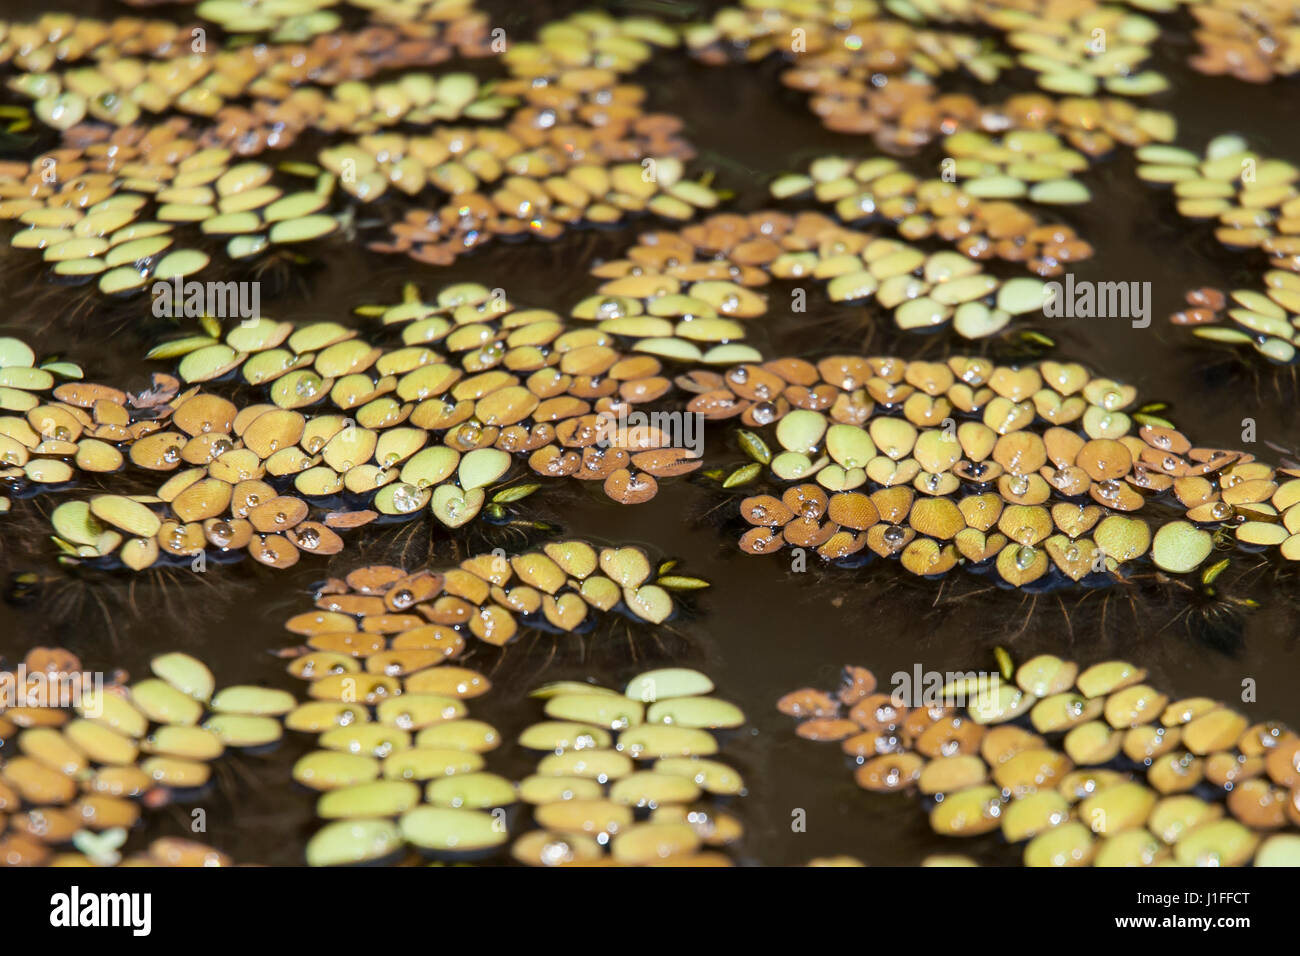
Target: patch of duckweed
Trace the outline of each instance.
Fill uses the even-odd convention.
[[[275,568],[293,566],[303,553],[334,554],[344,546],[338,533],[379,519],[408,520],[429,512],[446,528],[459,528],[486,510],[492,516],[537,488],[514,483],[519,458],[538,476],[598,481],[613,500],[638,504],[655,496],[659,479],[689,473],[701,464],[695,451],[672,445],[672,435],[654,424],[627,424],[626,412],[674,391],[657,356],[622,352],[615,336],[596,328],[571,328],[555,312],[521,308],[481,286],[460,283],[425,304],[411,288],[403,304],[368,308],[400,342],[374,346],[356,330],[328,321],[301,327],[260,317],[224,334],[191,336],[156,347],[154,358],[179,360],[175,375],[157,375],[155,388],[138,396],[100,385],[73,383],[56,387],[47,403],[13,386],[5,393],[22,416],[6,418],[0,430],[11,466],[8,475],[37,485],[68,481],[77,473],[133,468],[166,477],[152,495],[103,494],[59,505],[53,521],[59,545],[70,557],[89,559],[111,555],[137,571],[163,559],[246,550],[254,559]],[[8,339],[14,364],[8,378],[33,388],[53,385],[53,373],[17,364],[31,351]],[[225,396],[241,383],[260,388],[267,401],[238,404]]]
[[[894,311],[895,324],[906,330],[931,331],[952,321],[955,331],[969,339],[1000,333],[1015,315],[1039,310],[1046,301],[1045,285],[1035,279],[1000,280],[983,272],[979,263],[952,251],[926,254],[908,243],[843,226],[820,214],[765,211],[749,215],[719,214],[676,232],[646,232],[623,258],[600,264],[592,272],[605,280],[597,295],[583,300],[573,311],[574,317],[598,319],[600,328],[621,334],[646,335],[634,348],[708,366],[757,360],[735,341],[745,337],[745,326],[768,311],[768,296],[759,290],[772,280],[821,279],[832,301],[874,301]],[[725,343],[703,348],[710,341]]]
[[[885,265],[867,269],[877,284],[898,276],[878,294],[894,300],[881,302],[889,309],[924,294],[936,283],[956,282],[949,306],[979,299],[998,288],[998,280],[964,259],[1021,262],[1039,276],[1060,275],[1070,263],[1091,258],[1094,249],[1067,224],[1047,223],[1013,200],[1026,195],[1044,205],[1080,200],[1080,184],[1067,177],[1047,178],[1028,187],[1026,176],[1054,176],[1065,168],[1086,168],[1086,160],[1064,147],[1049,133],[1038,133],[1041,142],[1033,142],[1025,131],[1010,148],[974,133],[953,135],[951,166],[936,177],[919,179],[894,159],[879,157],[860,161],[834,156],[813,160],[807,175],[779,178],[770,187],[777,198],[807,194],[827,205],[846,223],[888,222],[909,243],[934,237],[953,244],[962,257],[947,258],[941,252],[923,280],[906,278],[929,257],[904,242],[879,241],[874,258],[889,256]],[[997,163],[1025,163],[1019,178],[993,173],[958,180],[958,170],[984,173],[986,167],[1001,168]],[[959,322],[956,329],[969,339],[991,334]],[[1029,296],[1026,311],[1042,307],[1045,298]],[[835,276],[833,263],[820,267]],[[845,278],[840,284],[851,287],[856,283]],[[899,321],[904,328],[920,325]],[[862,298],[862,293],[838,298]],[[855,264],[850,275],[862,271]]]
[[[853,564],[894,557],[915,576],[939,577],[960,565],[1017,589],[1099,582],[1150,564],[1150,577],[1209,599],[1234,547],[1300,560],[1300,471],[1236,450],[1197,446],[1130,386],[1061,360],[1007,365],[963,354],[935,362],[853,354],[769,359],[747,339],[773,280],[822,280],[831,301],[878,303],[901,330],[992,340],[1047,303],[1048,283],[1095,251],[1054,208],[1092,204],[1091,163],[1132,148],[1139,180],[1170,189],[1180,217],[1209,224],[1223,247],[1270,258],[1263,290],[1199,288],[1173,320],[1198,336],[1290,364],[1300,343],[1300,170],[1225,133],[1197,153],[1178,145],[1175,117],[1145,104],[1171,84],[1150,62],[1172,0],[1030,4],[1000,0],[764,0],[718,9],[690,24],[587,10],[509,39],[466,0],[200,0],[192,16],[218,33],[161,20],[48,13],[28,23],[0,22],[0,63],[19,105],[0,108],[15,159],[0,160],[0,219],[52,279],[125,299],[231,265],[304,267],[344,241],[439,268],[496,239],[546,239],[650,216],[676,225],[644,231],[613,261],[581,262],[597,291],[569,306],[522,308],[502,291],[467,281],[357,310],[373,327],[329,319],[298,325],[254,314],[234,329],[176,299],[170,313],[198,319],[199,331],[159,344],[147,358],[174,363],[143,392],[85,382],[80,365],[0,337],[0,514],[38,490],[60,495],[48,518],[63,563],[140,569],[244,553],[274,569],[342,550],[347,530],[428,516],[448,531],[507,516],[550,477],[594,481],[617,504],[650,502],[662,481],[701,469],[701,445],[673,433],[673,418],[631,420],[641,408],[735,423],[745,463],[703,473],[732,498],[742,551]],[[731,804],[746,786],[722,752],[748,718],[703,672],[673,665],[635,674],[621,691],[586,680],[551,681],[515,704],[541,711],[513,744],[539,757],[523,781],[495,772],[507,735],[470,709],[493,685],[469,657],[533,633],[582,636],[616,613],[650,631],[677,615],[681,593],[710,586],[641,550],[562,539],[512,555],[499,548],[438,569],[372,564],[321,584],[311,609],[284,622],[298,644],[280,652],[304,696],[249,683],[219,688],[204,662],[182,651],[153,657],[150,678],[91,683],[70,651],[35,647],[22,663],[38,680],[19,704],[0,704],[0,864],[231,865],[218,849],[166,837],[132,853],[129,834],[146,811],[202,793],[227,750],[272,747],[288,728],[315,740],[290,771],[322,821],[303,849],[308,865],[509,860],[529,865],[732,865],[745,831]],[[864,790],[919,793],[936,834],[964,838],[1000,832],[1030,866],[1300,864],[1300,737],[1207,698],[1172,700],[1127,660],[1080,666],[1046,654],[1018,666],[999,648],[999,672],[954,680],[921,706],[881,692],[870,670],[850,666],[836,690],[799,689],[778,702],[804,739],[839,742]],[[715,212],[735,194],[700,169],[680,118],[653,111],[648,73],[676,50],[706,65],[765,61],[829,131],[872,139],[883,157],[824,155],[768,184],[781,210]],[[1294,10],[1274,0],[1194,2],[1196,70],[1260,83],[1298,68]],[[940,85],[1011,83],[1028,75],[1039,90],[991,102]],[[923,866],[974,866],[971,855],[935,854]],[[1008,279],[985,270],[995,259],[1031,273]],[[937,174],[906,157],[942,152]],[[297,145],[304,153],[279,164],[267,154]],[[810,866],[861,866],[842,853]],[[38,125],[40,152],[18,137]]]
[[[1224,134],[1211,140],[1199,156],[1190,150],[1148,147],[1137,151],[1139,179],[1172,189],[1178,214],[1188,219],[1217,223],[1213,235],[1224,246],[1237,252],[1257,249],[1270,255],[1273,266],[1296,272],[1300,241],[1296,234],[1296,214],[1300,207],[1294,185],[1300,174],[1294,164],[1258,154],[1237,134]]]
[[[534,774],[521,782],[519,791],[537,828],[523,833],[511,844],[513,859],[534,866],[589,865],[732,866],[725,849],[744,838],[743,823],[727,809],[731,799],[746,792],[741,776],[720,758],[726,731],[743,726],[746,717],[737,706],[712,695],[713,682],[699,671],[671,667],[636,675],[622,692],[587,682],[565,681],[542,686],[529,695],[545,702],[545,721],[528,726],[518,741],[527,749],[545,753]]]
[[[1285,366],[1295,361],[1300,335],[1300,274],[1275,268],[1264,274],[1265,290],[1237,289],[1226,294],[1215,288],[1200,288],[1189,292],[1185,296],[1188,307],[1169,317],[1174,325],[1192,326],[1192,334],[1202,340],[1244,349],[1250,348],[1270,362]]]
[[[1050,574],[1076,581],[1148,556],[1164,571],[1191,572],[1231,538],[1249,547],[1278,546],[1288,559],[1297,553],[1300,475],[1234,450],[1201,447],[1140,405],[1134,388],[1060,361],[1009,367],[961,355],[936,363],[849,355],[740,364],[720,373],[701,367],[669,379],[656,355],[620,352],[617,338],[599,328],[571,328],[554,312],[520,309],[482,286],[458,285],[423,303],[412,289],[401,305],[365,309],[401,331],[401,347],[370,345],[358,332],[328,321],[300,328],[264,319],[216,338],[194,337],[161,347],[162,355],[182,355],[177,377],[160,376],[156,390],[138,397],[88,383],[61,384],[47,403],[11,387],[28,410],[0,430],[13,461],[10,478],[59,477],[131,465],[170,476],[153,495],[102,494],[60,505],[53,515],[56,539],[69,557],[114,555],[130,568],[145,568],[162,558],[244,550],[269,567],[291,567],[305,551],[332,555],[344,546],[338,532],[380,519],[410,519],[428,511],[452,530],[525,496],[536,487],[512,484],[516,456],[541,476],[600,480],[608,496],[627,505],[655,497],[658,479],[695,471],[701,461],[656,425],[609,428],[622,410],[693,394],[685,409],[708,420],[738,419],[752,430],[742,434],[755,465],[726,475],[727,490],[764,480],[778,487],[741,501],[741,515],[751,527],[740,543],[751,554],[810,547],[834,561],[868,550],[923,576],[943,574],[958,564],[991,566],[1005,583],[1023,587]],[[270,402],[245,405],[183,384],[234,375],[266,389]],[[13,365],[27,385],[53,384],[51,372]],[[1011,280],[995,298],[1015,310]],[[14,363],[30,351],[13,340]]]
[[[655,625],[671,617],[676,609],[675,592],[709,586],[702,580],[656,570],[643,549],[597,547],[578,540],[555,540],[536,550],[507,556],[504,549],[473,556],[446,570],[408,571],[384,564],[357,569],[341,579],[331,578],[317,591],[316,610],[296,615],[285,624],[288,630],[305,638],[310,650],[363,658],[370,672],[383,675],[392,667],[395,675],[461,656],[471,639],[500,646],[512,640],[522,627],[540,627],[562,633],[588,629],[600,615],[616,610]],[[410,663],[398,651],[413,651]]]
[[[1200,27],[1193,35],[1200,46],[1199,52],[1188,59],[1189,64],[1199,72],[1211,75],[1228,75],[1248,83],[1264,83],[1280,76],[1292,76],[1300,66],[1300,41],[1295,32],[1295,8],[1284,0],[1268,0],[1261,4],[1237,0],[1212,0],[1191,5],[1188,9]]]
[[[61,648],[35,647],[26,656],[18,670],[2,675],[11,692],[0,706],[0,739],[7,755],[0,757],[0,865],[103,866],[231,866],[233,861],[221,851],[188,839],[158,838],[141,851],[123,855],[129,832],[148,810],[173,802],[190,802],[204,794],[215,765],[228,749],[260,748],[274,744],[284,735],[280,717],[294,705],[291,694],[253,685],[216,688],[212,674],[201,660],[178,651],[159,655],[151,661],[152,676],[131,682],[122,674],[109,679],[83,671],[78,657]]]
[[[1300,823],[1300,737],[1279,723],[1251,723],[1244,715],[1210,698],[1173,699],[1147,683],[1144,669],[1116,659],[1084,667],[1049,654],[1020,663],[1010,680],[995,674],[954,677],[930,700],[909,702],[899,689],[884,693],[866,668],[847,667],[840,687],[827,691],[811,688],[793,691],[778,702],[778,710],[801,721],[796,732],[805,739],[837,742],[855,765],[855,780],[861,788],[880,793],[907,792],[921,797],[936,835],[965,839],[996,831],[1020,848],[1025,866],[1296,865]],[[926,865],[971,865],[967,857],[931,858]]]
[[[21,480],[38,484],[59,484],[72,479],[77,468],[89,471],[112,471],[121,464],[121,455],[114,447],[101,441],[87,444],[84,450],[75,441],[76,427],[62,419],[52,420],[44,431],[38,433],[24,417],[41,407],[40,394],[52,390],[58,380],[76,380],[82,377],[82,369],[73,362],[50,360],[37,365],[35,353],[20,339],[0,336],[0,412],[4,413],[0,430],[0,476],[10,481]],[[0,495],[0,514],[7,512],[12,505],[7,495]],[[75,466],[64,459],[71,452],[81,456]]]
[[[618,606],[655,625],[670,614],[673,602],[644,553],[634,548],[595,548],[577,540],[509,557],[486,553],[439,573],[366,566],[320,587],[315,610],[293,616],[284,626],[306,643],[286,653],[289,672],[307,683],[306,700],[287,701],[286,727],[317,736],[317,747],[296,761],[293,780],[320,793],[316,813],[325,821],[304,850],[311,866],[400,861],[413,852],[442,861],[490,860],[508,850],[516,860],[541,866],[604,860],[622,864],[721,862],[700,847],[726,845],[741,838],[741,825],[704,795],[735,795],[744,789],[738,774],[714,758],[720,747],[714,734],[739,727],[746,719],[738,707],[712,695],[713,681],[690,668],[666,668],[635,675],[622,693],[584,682],[564,681],[541,686],[532,696],[543,701],[548,720],[529,726],[517,741],[525,750],[549,752],[533,774],[517,783],[491,770],[492,755],[504,742],[495,725],[471,716],[470,708],[493,688],[488,676],[459,662],[472,640],[504,645],[526,627],[571,632]],[[522,807],[530,806],[536,828],[528,828]]]
[[[199,274],[212,258],[194,243],[220,240],[232,261],[264,257],[280,247],[316,242],[352,224],[355,211],[381,199],[439,193],[444,203],[432,209],[409,204],[387,239],[370,241],[369,248],[440,265],[498,235],[554,238],[576,223],[610,224],[642,211],[682,221],[719,200],[707,183],[688,179],[681,161],[691,157],[676,118],[641,111],[644,90],[619,81],[646,61],[656,47],[676,45],[676,33],[651,20],[586,13],[544,26],[533,43],[511,43],[503,52],[487,41],[485,16],[460,2],[357,35],[337,34],[338,17],[309,3],[256,6],[211,0],[197,12],[241,32],[271,31],[270,45],[217,51],[195,50],[189,32],[171,24],[150,24],[143,40],[102,44],[106,33],[129,32],[133,20],[108,24],[66,16],[46,18],[8,86],[31,100],[34,117],[63,134],[62,148],[0,166],[0,217],[23,223],[11,245],[41,251],[53,274],[71,282],[97,281],[104,294],[134,293],[155,282]],[[400,72],[381,84],[365,81],[381,68],[434,63],[452,53],[497,56],[510,78],[500,83],[459,72]],[[307,131],[335,137],[317,156],[322,168],[292,162],[279,169],[251,158],[269,149],[283,149]],[[96,66],[75,64],[58,73],[49,67],[95,54],[103,44],[109,52]],[[181,113],[176,122],[147,125],[144,115]],[[430,134],[413,137],[402,129],[427,126]],[[292,187],[303,174],[315,180],[305,189]],[[46,45],[52,36],[63,36],[65,49]],[[339,42],[307,42],[322,32]]]
[[[1168,81],[1153,69],[1140,69],[1160,31],[1153,20],[1129,9],[1083,2],[1057,5],[1049,12],[1011,4],[957,1],[935,4],[855,2],[842,7],[777,1],[719,9],[709,23],[689,26],[684,35],[690,52],[704,63],[754,62],[778,55],[789,65],[779,76],[784,86],[809,94],[808,108],[829,130],[871,136],[880,150],[906,154],[957,128],[998,130],[1018,121],[1031,128],[1059,127],[1076,147],[1093,156],[1108,152],[1118,142],[1130,145],[1173,139],[1174,121],[1169,114],[1141,107],[1140,98],[1165,90]],[[1015,66],[1031,70],[1040,89],[1063,96],[1059,101],[1043,94],[1019,94],[998,105],[985,105],[969,94],[941,93],[936,82],[956,74],[991,84]],[[1016,53],[1014,60],[983,31],[995,29]],[[1141,6],[1164,11],[1176,6],[1168,0],[1151,0]]]
[[[500,57],[512,76],[496,89],[520,104],[500,130],[457,130],[430,138],[370,137],[321,156],[330,167],[350,159],[363,174],[352,193],[366,202],[383,194],[390,184],[413,195],[429,184],[447,195],[446,204],[436,209],[412,208],[391,229],[391,239],[370,245],[376,251],[405,253],[418,261],[442,265],[495,236],[556,237],[579,222],[606,226],[643,212],[681,221],[718,204],[720,195],[704,181],[687,179],[683,164],[694,152],[678,135],[682,122],[673,116],[643,112],[644,89],[620,81],[650,59],[656,48],[677,46],[675,31],[647,18],[618,19],[590,11],[542,27],[536,42],[513,44]]]
[[[292,661],[289,672],[308,682],[308,700],[297,703],[284,719],[292,731],[317,735],[317,747],[297,760],[291,773],[295,782],[320,793],[316,815],[326,822],[305,845],[306,862],[316,866],[398,861],[414,849],[438,859],[461,860],[486,856],[508,839],[506,812],[517,800],[513,783],[485,770],[487,753],[501,746],[501,735],[493,725],[468,717],[468,701],[489,691],[492,682],[478,671],[450,664],[436,666],[460,653],[454,630],[413,615],[383,614],[361,619],[384,629],[361,632],[314,630],[356,619],[339,611],[297,616],[287,624],[296,633],[310,633],[308,651]],[[369,597],[377,598],[388,569],[366,568],[354,573],[371,591],[354,594],[349,609]],[[392,650],[382,649],[392,632]],[[421,585],[403,576],[401,584]]]
[[[816,364],[793,358],[691,375],[691,387],[699,393],[687,407],[712,419],[734,419],[772,436],[770,441],[744,429],[743,445],[776,486],[771,493],[750,494],[739,505],[749,529],[739,540],[743,551],[765,555],[785,549],[814,549],[826,560],[842,560],[864,551],[899,560],[919,576],[942,575],[957,566],[988,567],[1012,587],[1110,572],[1150,554],[1158,568],[1173,573],[1191,572],[1232,537],[1245,546],[1282,545],[1282,555],[1291,557],[1300,473],[1258,462],[1250,453],[1196,446],[1180,432],[1164,425],[1140,424],[1136,389],[1090,373],[1081,365],[1049,361],[1022,367],[1000,366],[986,359],[961,357],[933,363],[837,355]]]

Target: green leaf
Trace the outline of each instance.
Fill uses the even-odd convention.
[[[754,462],[734,470],[723,482],[723,488],[734,488],[752,482],[760,473],[763,465]]]
[[[1253,340],[1246,333],[1234,328],[1219,328],[1207,326],[1193,328],[1192,333],[1195,337],[1211,341],[1232,344],[1250,344]]]
[[[353,313],[366,317],[378,317],[383,315],[391,307],[382,305],[363,305],[355,308]]]
[[[1048,348],[1054,347],[1056,344],[1054,340],[1046,335],[1035,331],[1029,330],[1021,333],[1022,340]]]
[[[199,322],[204,332],[215,339],[220,337],[222,331],[220,321],[214,317],[206,314],[199,318]]]
[[[51,536],[51,539],[59,549],[67,555],[74,557],[79,557],[79,552],[76,546],[56,536]]]
[[[710,583],[702,579],[692,577],[673,575],[667,575],[657,579],[655,583],[668,590],[697,590],[711,587]]]
[[[770,449],[759,435],[744,429],[738,429],[737,436],[740,446],[750,458],[761,464],[770,464],[772,456]]]
[[[493,495],[492,502],[499,504],[506,504],[521,500],[537,491],[542,486],[538,484],[526,484],[504,488]]]
[[[51,361],[41,365],[40,368],[62,378],[73,379],[83,379],[84,373],[81,367],[73,362],[65,361]]]
[[[300,176],[310,178],[315,177],[322,172],[321,168],[313,164],[304,162],[294,161],[283,161],[276,166],[278,170],[290,175]]]
[[[546,522],[536,521],[515,520],[510,522],[510,526],[540,532],[553,532],[559,530],[556,526]]]
[[[1174,429],[1175,427],[1173,423],[1164,418],[1138,412],[1131,417],[1140,424]]]
[[[218,344],[216,339],[205,336],[190,336],[184,338],[162,343],[149,351],[146,355],[145,359],[167,359],[182,356],[214,344]]]
[[[1000,672],[1004,680],[1011,681],[1014,675],[1014,663],[1009,653],[1006,649],[999,645],[994,647],[994,654],[998,664]]]
[[[667,560],[662,562],[658,569],[657,574],[660,576],[664,575],[679,563],[677,560]]]
[[[1202,574],[1202,584],[1209,587],[1228,566],[1230,562],[1226,557],[1208,567]]]

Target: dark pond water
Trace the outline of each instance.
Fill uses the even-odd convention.
[[[990,862],[1014,862],[1018,854],[994,836],[958,846],[933,837],[915,799],[863,793],[836,745],[803,742],[773,705],[782,694],[799,686],[831,687],[842,663],[867,665],[884,678],[896,671],[993,669],[993,646],[1004,645],[1019,659],[1047,651],[1089,662],[1119,655],[1151,670],[1150,682],[1174,696],[1206,695],[1233,701],[1253,720],[1278,719],[1300,726],[1297,578],[1242,554],[1224,576],[1227,592],[1262,602],[1230,626],[1203,626],[1182,592],[1147,580],[1094,592],[1070,591],[1027,597],[957,572],[946,584],[913,578],[893,563],[793,573],[785,560],[743,556],[717,510],[724,500],[703,480],[674,480],[649,505],[620,509],[591,488],[546,488],[528,501],[526,516],[594,541],[640,544],[714,584],[657,638],[615,626],[585,638],[524,640],[503,653],[477,650],[470,663],[491,673],[498,688],[472,710],[511,736],[540,714],[522,695],[543,680],[589,677],[618,685],[641,670],[670,663],[701,668],[750,716],[750,725],[729,740],[723,753],[746,777],[750,792],[733,806],[748,827],[740,858],[766,864],[800,864],[815,856],[846,852],[876,864],[915,864],[930,852],[960,850]],[[521,543],[497,529],[452,538],[428,519],[387,534],[353,534],[344,553],[278,573],[245,561],[197,575],[184,571],[147,575],[57,569],[43,517],[60,499],[21,500],[0,523],[0,572],[36,571],[41,583],[0,605],[0,656],[14,662],[33,645],[63,645],[79,653],[87,667],[144,673],[153,653],[184,649],[209,662],[220,683],[261,683],[298,690],[271,652],[292,643],[281,622],[310,605],[312,584],[365,563],[404,560],[441,566],[476,551]],[[1202,444],[1240,448],[1243,418],[1256,420],[1260,457],[1277,459],[1262,443],[1300,447],[1294,378],[1193,342],[1164,321],[1188,288],[1246,282],[1264,258],[1227,254],[1208,232],[1177,219],[1168,194],[1135,181],[1131,156],[1120,153],[1085,178],[1098,201],[1060,212],[1099,252],[1075,270],[1080,279],[1151,281],[1154,322],[1145,330],[1114,320],[1038,320],[1037,328],[1058,342],[1054,355],[1137,386],[1144,399],[1170,402],[1169,416]],[[761,209],[770,177],[825,152],[872,156],[870,142],[822,130],[797,94],[779,87],[774,66],[706,68],[669,53],[638,73],[654,108],[684,117],[687,135],[741,210]],[[405,281],[429,291],[462,279],[503,286],[517,302],[560,309],[595,290],[586,270],[593,256],[614,257],[645,222],[615,230],[575,232],[552,244],[491,245],[447,268],[428,267],[336,242],[275,297],[263,287],[263,311],[279,319],[352,321],[352,307],[396,300]],[[41,353],[59,353],[83,364],[91,380],[142,386],[149,368],[140,357],[171,329],[140,304],[103,308],[91,294],[48,283],[28,254],[13,254],[4,242],[0,255],[0,334],[22,336]],[[187,832],[193,807],[207,811],[206,841],[249,863],[296,864],[313,826],[314,795],[288,782],[288,769],[308,741],[289,740],[269,754],[228,757],[207,792],[154,813],[131,841]],[[1198,150],[1214,134],[1236,130],[1269,155],[1300,161],[1296,82],[1259,87],[1199,76],[1182,65],[1191,45],[1184,31],[1160,48],[1156,65],[1174,80],[1174,90],[1152,101],[1180,117],[1181,144]],[[753,342],[768,354],[818,355],[848,348],[936,358],[955,348],[951,340],[898,335],[878,307],[835,307],[811,289],[807,315],[771,313]],[[581,5],[488,3],[511,36],[527,36],[529,24]],[[526,773],[528,758],[509,744],[489,760],[489,770]],[[709,453],[716,464],[740,463],[744,457],[715,433]],[[1258,682],[1258,702],[1237,704],[1246,677]],[[978,347],[1006,359],[1015,338]],[[17,17],[39,6],[5,3],[0,16]],[[806,833],[790,828],[796,810],[806,811]],[[84,4],[79,8],[104,13],[110,4]]]

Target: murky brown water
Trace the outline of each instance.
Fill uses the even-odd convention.
[[[945,583],[915,579],[891,561],[853,570],[817,568],[797,575],[782,558],[751,558],[739,552],[704,481],[676,480],[647,505],[620,509],[593,488],[545,488],[529,500],[528,515],[594,541],[640,544],[714,583],[659,641],[599,629],[597,638],[526,639],[503,654],[477,649],[470,663],[490,672],[498,687],[473,710],[512,737],[538,713],[519,697],[542,680],[591,677],[618,685],[640,670],[670,662],[704,669],[752,721],[727,742],[725,754],[747,779],[750,792],[733,806],[748,827],[739,858],[767,864],[797,864],[819,855],[848,853],[874,864],[910,864],[954,844],[933,837],[915,799],[863,793],[838,747],[801,741],[773,705],[780,694],[799,686],[833,686],[841,663],[867,665],[885,680],[893,671],[993,669],[992,647],[1002,643],[1020,660],[1044,650],[1088,662],[1119,654],[1150,670],[1152,683],[1177,696],[1206,695],[1231,700],[1253,721],[1275,718],[1300,726],[1297,583],[1240,555],[1221,581],[1227,591],[1263,602],[1235,628],[1198,627],[1183,595],[1152,583],[1028,596],[958,572]],[[93,670],[120,665],[141,675],[151,654],[186,649],[211,664],[219,683],[255,682],[299,690],[269,652],[292,643],[280,623],[309,606],[312,583],[370,561],[429,560],[439,566],[484,548],[523,544],[496,531],[473,532],[458,545],[427,519],[380,534],[354,534],[343,554],[278,572],[245,561],[200,575],[181,570],[133,579],[128,573],[58,571],[43,519],[59,497],[20,501],[0,525],[0,572],[38,571],[44,579],[24,598],[0,603],[0,656],[12,661],[34,644],[68,646]],[[1074,269],[1079,278],[1153,282],[1153,324],[1138,330],[1121,320],[1041,320],[1038,328],[1058,341],[1057,355],[1137,386],[1143,399],[1170,402],[1169,417],[1203,444],[1240,447],[1243,417],[1256,419],[1258,440],[1300,447],[1293,372],[1245,364],[1226,351],[1196,345],[1164,321],[1190,287],[1242,282],[1264,257],[1229,255],[1203,230],[1175,218],[1168,194],[1136,182],[1131,157],[1122,153],[1084,177],[1098,201],[1056,213],[1096,246],[1097,256]],[[773,67],[705,68],[666,54],[635,77],[649,89],[653,108],[683,116],[688,137],[742,209],[761,209],[770,176],[828,151],[871,156],[871,143],[822,130],[796,93],[779,88]],[[493,245],[440,270],[334,243],[327,259],[277,295],[263,285],[263,310],[279,319],[350,321],[353,305],[395,301],[408,280],[428,291],[460,279],[504,286],[518,302],[560,308],[595,290],[586,268],[592,256],[613,257],[643,223],[622,229],[574,232],[554,244]],[[93,294],[50,284],[27,257],[10,253],[0,250],[0,334],[19,334],[41,353],[58,352],[83,364],[92,380],[142,385],[148,376],[141,356],[170,328],[143,303],[97,310]],[[246,862],[300,863],[316,796],[289,782],[287,769],[310,742],[303,737],[266,754],[229,756],[206,793],[153,815],[132,846],[156,835],[188,833],[191,809],[207,811],[206,841]],[[1199,150],[1211,135],[1235,129],[1269,154],[1300,161],[1295,80],[1259,87],[1196,75],[1181,64],[1192,43],[1184,36],[1159,50],[1156,63],[1176,88],[1151,103],[1180,117],[1180,144]],[[751,341],[767,354],[817,355],[847,348],[941,357],[948,342],[898,334],[877,307],[836,307],[811,288],[807,315],[772,313]],[[526,25],[585,5],[488,3],[512,37],[526,35]],[[993,834],[959,847],[989,862],[1013,862],[1019,855]],[[489,770],[525,773],[530,758],[509,745],[489,758]],[[711,463],[741,462],[742,454],[721,446],[720,431],[712,438]],[[1258,681],[1258,702],[1237,705],[1244,678]],[[806,810],[807,832],[790,831],[794,810]],[[9,3],[8,17],[45,5]],[[87,2],[77,8],[103,14],[113,5]],[[786,295],[777,282],[768,290],[776,304]]]

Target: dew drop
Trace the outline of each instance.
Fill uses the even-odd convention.
[[[420,492],[412,485],[408,483],[400,483],[395,487],[392,500],[394,508],[400,513],[410,513],[420,507]]]

